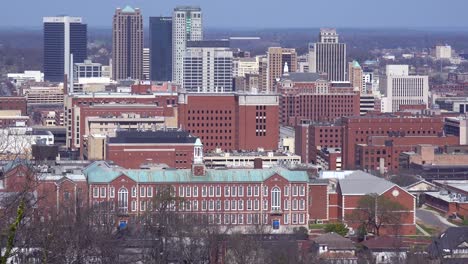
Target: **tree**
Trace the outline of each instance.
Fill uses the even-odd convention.
[[[329,233],[332,232],[336,233],[342,236],[346,236],[348,233],[349,229],[342,223],[330,223],[325,225],[325,232]]]
[[[350,222],[353,222],[361,225],[368,232],[373,233],[379,237],[382,226],[391,226],[397,236],[401,222],[402,216],[400,212],[405,208],[400,204],[391,200],[384,196],[380,196],[376,194],[369,194],[360,199],[354,212],[348,216]]]

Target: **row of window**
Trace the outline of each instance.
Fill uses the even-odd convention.
[[[247,197],[260,196],[260,186],[239,186],[224,186],[224,189],[219,185],[215,186],[210,184],[210,186],[201,186],[201,197],[221,197],[223,192],[224,197],[244,197],[244,188],[246,192],[245,194]],[[108,194],[110,199],[115,197],[115,187],[93,187],[93,198],[106,198]],[[199,197],[199,186],[179,186],[178,191],[178,197]],[[291,191],[291,196],[305,196],[305,186],[292,185],[292,187],[288,186],[284,186],[283,193],[284,196],[289,196]],[[142,185],[139,189],[139,197],[153,197],[153,187],[151,186],[146,187]],[[138,195],[137,187],[131,187],[131,197],[136,198]],[[263,196],[269,196],[268,186],[263,186]],[[279,188],[275,187],[272,191],[272,195],[280,194]],[[172,186],[173,193],[175,193],[175,187]]]

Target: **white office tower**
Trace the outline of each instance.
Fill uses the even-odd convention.
[[[172,81],[177,84],[183,84],[183,62],[186,49],[186,41],[198,41],[203,39],[202,16],[201,7],[181,6],[175,8],[173,13],[172,36],[172,47],[173,51],[172,64]]]
[[[437,45],[435,48],[435,55],[436,59],[448,59],[452,58],[452,51],[451,46],[447,45]]]
[[[232,67],[233,53],[229,45],[229,41],[225,40],[211,40],[207,41],[188,41],[183,64],[183,83],[182,88],[191,92],[231,92],[233,88],[232,80],[233,76],[232,71]]]
[[[342,43],[339,43],[339,37],[335,29],[321,29],[319,37],[319,42],[315,43],[309,45],[309,72],[327,73],[329,81],[339,82],[343,82],[347,81],[346,70],[347,65],[346,62],[346,44]]]
[[[401,105],[424,105],[428,106],[429,91],[428,76],[409,75],[409,65],[386,65],[386,73],[381,82],[381,92],[385,95],[382,99],[382,112],[394,112],[399,111]]]
[[[143,80],[150,80],[150,49],[148,48],[143,48],[143,56],[142,58],[143,64],[142,66]]]

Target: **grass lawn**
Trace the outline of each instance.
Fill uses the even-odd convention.
[[[435,234],[439,231],[436,228],[425,225],[419,222],[420,223],[417,223],[421,228],[431,235]]]
[[[325,224],[309,224],[309,229],[323,229],[325,228]]]

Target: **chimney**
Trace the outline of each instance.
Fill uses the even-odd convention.
[[[254,161],[254,169],[263,169],[263,160],[260,158],[255,158]]]

